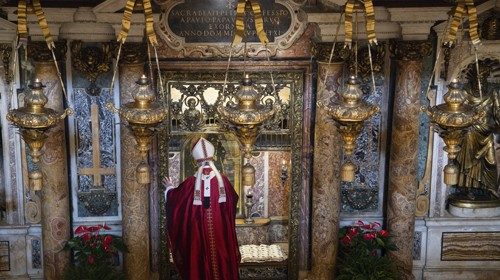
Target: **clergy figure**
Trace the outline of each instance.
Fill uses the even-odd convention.
[[[173,187],[169,178],[164,178],[163,183],[166,187],[165,195],[168,239],[174,262],[182,280],[228,280],[239,279],[239,271],[238,266],[240,258],[235,229],[235,216],[238,197],[233,187],[227,178],[217,170],[213,162],[214,146],[204,138],[200,138],[193,147],[192,154],[199,165],[199,168],[195,175],[188,178],[177,187]]]

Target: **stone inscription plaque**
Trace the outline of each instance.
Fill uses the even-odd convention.
[[[236,0],[184,0],[186,1],[172,7],[168,12],[168,25],[174,34],[183,38],[186,43],[212,43],[231,42],[233,38],[235,29],[236,5]],[[275,38],[286,33],[291,26],[292,20],[291,11],[286,7],[275,0],[266,0],[264,1],[258,1],[261,5],[264,28],[270,42],[274,42]],[[247,42],[258,42],[258,37],[256,36],[255,23],[251,12],[247,8],[245,19],[245,33]]]

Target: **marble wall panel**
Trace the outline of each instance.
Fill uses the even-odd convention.
[[[289,216],[290,192],[291,179],[290,178],[290,159],[291,153],[287,151],[269,151],[269,168],[268,175],[269,179],[268,190],[269,195],[268,200],[268,213],[269,217],[278,216]],[[284,184],[281,178],[283,161],[285,162],[287,170],[288,177]]]
[[[169,174],[172,180],[172,185],[177,186],[181,183],[180,178],[181,171],[180,162],[180,152],[172,152],[170,153],[169,154],[169,162],[168,166],[169,170]]]
[[[255,183],[253,189],[253,198],[254,204],[252,208],[251,215],[253,217],[267,217],[267,205],[268,201],[267,199],[268,187],[267,176],[268,164],[267,166],[268,158],[268,152],[261,152],[255,155],[250,159],[250,163],[254,166],[255,170]]]
[[[500,261],[500,232],[443,232],[442,239],[442,243],[441,260],[446,261]]]
[[[268,234],[269,236],[269,242],[272,243],[287,243],[288,241],[288,227],[287,223],[280,222],[276,221],[271,221],[271,223],[269,226]]]
[[[236,232],[239,245],[246,245],[255,244],[253,245],[267,244],[269,243],[268,232],[268,226],[241,226],[236,228]]]

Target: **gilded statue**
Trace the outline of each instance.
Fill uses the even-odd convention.
[[[479,206],[483,202],[490,203],[496,201],[500,206],[499,193],[499,176],[497,166],[497,158],[495,154],[495,133],[498,133],[500,128],[500,91],[498,85],[487,82],[493,66],[499,61],[483,60],[480,65],[481,94],[477,80],[478,77],[475,64],[471,64],[463,74],[468,81],[465,88],[468,93],[468,100],[469,104],[480,107],[482,112],[486,112],[484,119],[476,124],[467,132],[461,145],[461,149],[457,156],[457,160],[459,167],[459,178],[457,186],[460,190],[454,197],[461,201],[466,201],[471,205]]]

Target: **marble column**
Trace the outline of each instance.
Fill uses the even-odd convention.
[[[69,204],[70,196],[69,192],[68,171],[65,131],[65,122],[63,121],[55,127],[49,130],[39,167],[43,174],[43,185],[41,198],[43,259],[44,278],[58,280],[63,278],[64,271],[70,261],[70,252],[62,249],[70,236],[70,208]],[[45,42],[29,43],[28,50],[28,56],[34,60],[35,75],[45,86],[44,92],[48,99],[47,107],[60,111],[64,110],[64,96],[55,65]],[[66,53],[66,42],[61,42],[56,45],[56,56],[59,61],[63,61]]]
[[[420,108],[421,80],[423,65],[423,57],[430,54],[431,46],[427,41],[404,41],[391,44],[391,50],[397,64],[397,71],[395,87],[390,155],[387,218],[389,230],[394,237],[394,241],[399,250],[390,253],[391,258],[396,262],[403,274],[403,279],[413,279],[412,272],[412,266],[413,260],[412,255],[416,208],[416,192],[418,188],[417,172],[420,118]]]
[[[121,126],[121,150],[122,184],[122,224],[124,241],[128,249],[128,253],[124,253],[124,269],[127,279],[132,280],[150,280],[150,250],[149,217],[149,185],[142,185],[137,183],[135,175],[135,169],[142,159],[136,148],[136,142],[133,136],[127,127]],[[141,56],[142,49],[137,49],[138,45],[132,44],[123,48],[123,62],[119,67],[120,75],[119,81],[120,87],[120,99],[122,105],[133,100],[132,95],[133,90],[137,89],[135,82],[139,79],[144,72],[144,57]]]
[[[340,184],[339,175],[341,148],[340,144],[341,140],[336,127],[332,119],[326,114],[326,110],[316,106],[313,170],[312,201],[312,251],[311,270],[307,278],[310,279],[332,279],[334,271],[335,262],[337,251],[340,208]],[[339,87],[338,82],[342,74],[342,64],[336,63],[329,64],[320,62],[318,68],[318,84],[317,101],[321,101],[324,104],[329,104],[338,96],[337,91]]]

